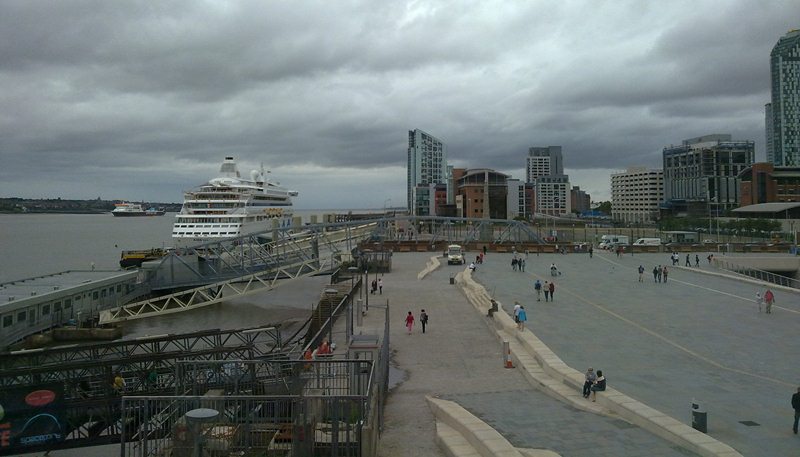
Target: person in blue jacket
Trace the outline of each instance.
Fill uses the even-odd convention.
[[[520,308],[518,312],[518,321],[517,326],[520,331],[524,330],[524,326],[527,319],[526,310],[525,312],[524,306],[520,306]]]

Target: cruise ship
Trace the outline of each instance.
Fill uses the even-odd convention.
[[[196,188],[185,192],[183,205],[173,225],[172,237],[177,245],[181,245],[220,240],[260,232],[265,232],[273,228],[273,221],[278,220],[278,228],[290,227],[292,222],[292,197],[297,196],[297,191],[290,190],[268,180],[263,169],[251,171],[249,179],[242,178],[233,157],[226,157],[220,168],[219,176]],[[269,234],[265,233],[264,238],[269,238]]]
[[[154,208],[144,209],[141,204],[123,202],[115,204],[115,209],[111,212],[114,217],[128,217],[151,216],[163,216],[166,211],[162,208]]]

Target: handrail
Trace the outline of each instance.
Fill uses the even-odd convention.
[[[715,267],[746,277],[790,288],[800,289],[800,281],[781,275],[767,271],[745,266],[725,260],[714,258],[712,262]]]

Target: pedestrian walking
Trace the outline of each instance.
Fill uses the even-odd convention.
[[[653,273],[654,281],[654,282],[658,282],[657,278],[658,276],[658,267],[654,267],[652,273]]]
[[[661,266],[662,265],[658,265],[656,273],[657,275],[657,282],[660,283],[662,282],[662,278],[663,270]]]
[[[583,397],[588,399],[590,395],[591,391],[591,387],[595,382],[598,376],[594,373],[593,368],[589,367],[585,375],[585,382],[583,388]]]
[[[549,287],[549,282],[547,281],[545,281],[544,286],[543,285],[545,300],[546,302],[549,301],[549,296],[550,292]]]
[[[663,282],[666,283],[668,278],[668,271],[666,265],[662,267]]]
[[[408,311],[408,313],[405,320],[405,324],[407,328],[407,333],[409,336],[412,332],[413,327],[414,323],[414,317],[411,311]]]
[[[518,330],[523,331],[524,329],[525,323],[527,320],[527,315],[524,306],[520,306],[520,308],[518,312],[518,322],[517,326]]]
[[[554,301],[554,297],[555,287],[554,282],[551,281],[549,284],[550,300],[552,302]]]
[[[419,318],[422,327],[422,331],[423,335],[426,331],[426,327],[428,322],[428,315],[424,309],[422,309],[420,313]]]
[[[371,289],[370,293],[374,295],[377,290],[377,280],[373,280],[371,283]]]
[[[709,254],[707,257],[707,259],[710,266],[711,263],[713,258],[713,254]]]
[[[593,248],[590,244],[589,248],[589,252],[588,250],[590,258],[594,257],[593,256]]]
[[[525,259],[521,258],[518,261],[518,265],[520,273],[525,271]]]
[[[756,301],[759,313],[761,312],[764,299],[763,298],[760,292],[756,292]]]
[[[794,434],[798,434],[798,423],[800,419],[800,387],[798,387],[797,392],[793,394],[791,400],[791,404],[794,410],[794,415],[793,430]]]
[[[513,311],[514,322],[517,324],[519,323],[519,312],[521,308],[520,302],[516,301],[514,306]]]
[[[516,257],[514,257],[511,262],[512,270],[515,271],[517,270],[517,266],[518,262]]]
[[[769,289],[768,288],[764,294],[765,310],[766,314],[771,314],[772,305],[775,303],[775,298],[773,292]]]
[[[483,254],[485,255],[487,252],[487,247],[485,244],[483,247]]]
[[[687,253],[686,257],[685,266],[690,267],[691,267],[690,256],[691,255]]]
[[[377,282],[377,285],[379,290],[379,294],[382,295],[382,291],[383,283],[382,278],[379,278]]]
[[[644,268],[641,264],[638,268],[638,271],[639,275],[638,280],[639,282],[643,282],[643,274],[645,269]]]
[[[537,300],[538,301],[542,300],[541,299],[542,286],[541,281],[537,279],[534,285],[534,288],[536,292]]]
[[[700,259],[698,254],[696,254],[695,257],[695,267],[699,267]]]
[[[479,263],[482,264],[483,262],[485,253],[483,252],[482,251],[479,255]],[[485,247],[484,245],[484,249],[485,251]]]

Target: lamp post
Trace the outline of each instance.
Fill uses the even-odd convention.
[[[338,289],[329,288],[324,290],[325,295],[326,295],[329,307],[328,320],[329,333],[328,342],[330,345],[333,341],[332,334],[332,328],[333,322],[332,324],[333,305],[332,300],[338,293]]]
[[[359,270],[356,266],[352,266],[347,268],[351,275],[351,289],[349,297],[350,297],[349,316],[350,321],[351,325],[352,330],[353,314],[353,290],[354,284],[353,280],[355,275]],[[359,297],[358,302],[358,314],[360,317],[361,311],[361,300]],[[360,290],[363,289],[363,283],[360,288]]]

